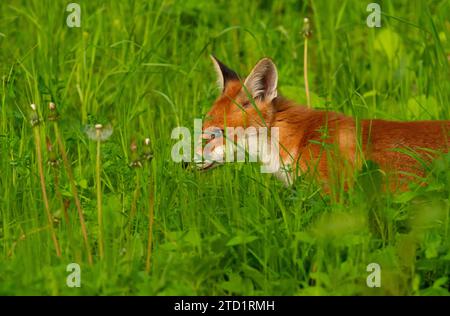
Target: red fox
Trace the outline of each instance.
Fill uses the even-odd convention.
[[[328,188],[335,181],[341,181],[343,177],[350,180],[354,171],[362,168],[364,161],[370,160],[376,163],[385,175],[395,175],[395,181],[389,183],[390,189],[407,188],[407,181],[424,175],[424,168],[420,162],[428,162],[439,153],[448,152],[450,145],[450,121],[428,121],[400,122],[377,119],[368,119],[357,121],[353,118],[337,112],[311,109],[297,104],[278,95],[277,88],[278,73],[275,65],[270,58],[262,58],[242,82],[236,72],[227,67],[215,57],[211,56],[218,78],[218,83],[221,94],[215,102],[206,117],[202,128],[203,132],[202,138],[208,142],[213,151],[224,152],[223,134],[218,136],[204,132],[213,127],[222,133],[227,127],[241,127],[258,126],[279,127],[280,159],[284,168],[278,175],[289,185],[295,177],[304,173],[310,173]],[[199,168],[206,169],[214,165],[213,161],[198,163]]]

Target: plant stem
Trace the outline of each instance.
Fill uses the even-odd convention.
[[[304,73],[305,89],[306,93],[307,103],[308,108],[312,107],[311,106],[309,89],[308,78],[308,70],[307,66],[308,58],[308,37],[305,36],[304,47]]]
[[[59,179],[58,172],[55,167],[54,169],[53,167],[54,181],[54,185],[56,196],[59,202],[64,215],[64,219],[66,223],[69,242],[71,248],[75,247],[74,246],[72,230],[70,223],[69,215],[60,190],[59,187]]]
[[[88,257],[88,261],[91,266],[93,263],[92,254],[90,248],[86,226],[85,222],[82,208],[81,203],[79,199],[78,192],[71,167],[66,153],[64,145],[60,136],[57,122],[54,122],[54,128],[55,134],[60,151],[61,155],[69,180],[72,192],[79,217],[84,242]]]
[[[50,210],[46,189],[45,176],[44,178],[43,162],[41,148],[41,142],[39,130],[39,126],[35,126],[33,129],[35,141],[36,151],[38,163],[38,168],[40,177],[40,181],[45,208],[48,222],[51,235],[53,241],[57,256],[61,258],[61,251],[57,237],[53,225],[53,219]]]
[[[99,249],[100,259],[103,259],[104,255],[103,234],[103,223],[102,202],[101,179],[101,147],[100,134],[101,130],[97,129],[97,143],[96,166],[96,175],[97,197],[97,207],[98,215],[99,237]]]
[[[139,175],[140,173],[137,169],[136,171],[136,178],[135,176],[136,184],[135,189],[131,206],[130,217],[129,221],[130,223],[130,233],[132,230],[132,222],[137,212],[137,201],[139,196],[140,184],[140,179]]]
[[[140,187],[140,183],[139,170],[136,170],[136,174],[135,178],[136,182],[136,186],[134,191],[130,214],[128,224],[129,222],[129,242],[128,249],[130,263],[134,262],[133,261],[133,257],[135,249],[134,250],[132,235],[133,237],[134,219],[136,218],[137,210],[137,202],[139,195]],[[132,266],[132,264],[130,264],[130,269]]]
[[[151,266],[151,262],[153,234],[154,209],[154,194],[153,187],[151,179],[150,178],[148,187],[149,189],[149,215],[148,244],[147,249],[146,268],[146,272],[149,273],[150,271]]]

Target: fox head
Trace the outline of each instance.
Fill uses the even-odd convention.
[[[197,165],[200,169],[207,169],[216,165],[224,155],[225,149],[224,132],[226,128],[234,128],[241,127],[245,129],[249,127],[270,127],[275,111],[273,102],[277,95],[277,84],[278,76],[276,67],[270,58],[262,58],[254,67],[250,73],[244,80],[239,77],[237,73],[226,66],[215,57],[210,56],[217,74],[217,82],[221,94],[216,100],[207,114],[203,122],[201,140],[205,145],[203,153],[204,160],[198,160]],[[203,154],[200,152],[196,152],[197,156]]]

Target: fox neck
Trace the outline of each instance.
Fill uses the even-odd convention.
[[[311,117],[318,111],[296,104],[294,101],[286,99],[282,97],[277,97],[272,102],[273,113],[271,123],[270,121],[270,126],[279,128],[280,132],[280,141],[284,148],[280,148],[282,159],[287,162],[290,158],[297,156],[297,151],[305,129],[309,124]]]
[[[303,127],[308,126],[308,121],[316,111],[303,106],[298,105],[294,101],[278,96],[273,100],[271,105],[272,111],[269,116],[271,119],[269,125],[272,128],[278,128],[279,132],[279,141],[280,167],[279,171],[275,173],[275,176],[283,182],[287,186],[293,183],[293,179],[299,170],[293,170],[299,155],[299,150],[301,142],[304,136],[304,131]]]

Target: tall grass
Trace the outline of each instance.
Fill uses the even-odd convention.
[[[369,164],[360,172],[355,189],[334,200],[320,192],[320,186],[301,177],[288,189],[272,177],[260,173],[256,164],[229,164],[204,174],[171,161],[171,129],[180,125],[193,128],[193,119],[203,117],[216,97],[215,74],[207,54],[212,53],[244,76],[261,57],[269,56],[278,64],[280,93],[306,105],[303,65],[304,39],[300,33],[305,15],[311,20],[312,35],[308,40],[308,79],[312,107],[340,111],[358,119],[367,117],[403,120],[450,119],[449,55],[450,51],[450,6],[448,1],[380,1],[383,27],[371,29],[366,26],[366,3],[354,0],[340,1],[81,1],[81,28],[66,27],[65,1],[35,0],[0,1],[0,294],[141,294],[176,295],[189,294],[400,295],[449,294],[450,256],[450,159],[448,155],[430,166],[427,188],[413,185],[408,192],[395,194],[381,192],[376,167]],[[32,131],[27,115],[30,104],[57,103],[60,116],[58,127],[73,174],[74,192],[69,174],[60,172],[58,188],[53,187],[53,174],[43,151],[43,168],[49,204],[62,255],[56,256],[45,213]],[[96,143],[89,140],[83,129],[86,125],[111,122],[115,133],[101,145],[101,174],[96,174]],[[130,167],[130,139],[140,143],[149,136],[155,157],[138,172]],[[366,266],[374,261],[382,266],[381,288],[366,287]],[[81,288],[66,287],[66,265],[72,262],[81,264]],[[100,260],[100,228],[97,222],[97,193],[102,195],[104,260]],[[64,213],[58,193],[71,202],[67,210],[72,229],[56,219]],[[46,108],[42,107],[42,134],[52,135]],[[82,215],[87,228],[79,223]]]

